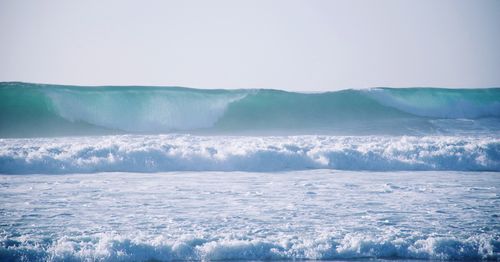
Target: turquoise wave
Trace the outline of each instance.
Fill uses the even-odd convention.
[[[224,90],[205,90],[176,87],[113,86],[91,87],[33,84],[14,82],[0,83],[0,137],[22,137],[138,133],[253,134],[339,134],[343,135],[390,134],[419,134],[496,132],[500,130],[500,88],[476,89],[409,88],[379,88],[363,90],[346,90],[322,93],[297,93],[266,89]]]

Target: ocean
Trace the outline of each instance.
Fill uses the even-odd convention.
[[[178,87],[152,87],[130,86],[86,87],[6,82],[0,84],[0,261],[161,261],[186,260],[500,260],[500,88],[474,89],[416,88],[377,88],[319,93],[301,93],[267,89],[207,90]]]

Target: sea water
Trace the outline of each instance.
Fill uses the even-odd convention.
[[[481,259],[497,260],[499,256],[500,175],[489,172],[374,172],[318,170],[267,173],[239,172],[102,173],[59,175],[0,175],[1,239],[0,259],[5,260],[103,260],[118,261],[158,259],[167,260],[355,259],[359,258],[476,260]]]
[[[12,83],[0,83],[0,261],[96,261],[249,260],[342,260],[347,259],[500,260],[500,89],[381,88],[308,94],[263,89],[241,90],[203,90],[175,87],[86,87]]]
[[[0,84],[0,137],[47,137],[61,136],[140,133],[147,134],[169,133],[231,135],[309,135],[313,134],[336,135],[420,135],[492,134],[500,130],[500,88],[471,89],[417,88],[379,88],[318,93],[298,93],[266,89],[218,90],[206,90],[175,87],[148,87],[126,86],[90,87],[47,85],[9,82]]]

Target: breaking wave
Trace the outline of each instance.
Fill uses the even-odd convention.
[[[0,260],[31,261],[138,261],[221,260],[280,260],[291,259],[296,260],[367,259],[374,258],[397,259],[465,260],[489,260],[496,261],[499,257],[500,243],[498,237],[485,234],[462,239],[451,237],[437,237],[421,235],[399,236],[395,235],[379,236],[374,236],[352,233],[339,238],[322,234],[315,239],[303,239],[297,236],[285,237],[281,239],[265,238],[261,239],[249,238],[188,236],[179,239],[173,240],[160,236],[153,238],[146,238],[138,236],[128,238],[118,235],[106,234],[84,237],[63,237],[55,240],[35,241],[31,240],[19,241],[8,239],[0,240]]]
[[[49,138],[23,139],[0,139],[0,173],[86,173],[124,171],[129,172],[194,171],[274,171],[320,169],[357,170],[445,170],[468,171],[500,171],[500,137],[481,137],[437,136],[415,137],[404,136],[396,137],[364,136],[351,137],[333,136],[228,137],[222,136],[160,135],[149,136],[139,135],[119,135],[117,136]]]
[[[449,134],[458,133],[496,132],[500,130],[500,88],[478,89],[406,88],[402,89],[381,88],[365,90],[349,90],[310,94],[261,89],[249,90],[204,90],[175,87],[145,87],[133,86],[111,87],[88,87],[33,84],[9,82],[0,84],[0,137],[26,137],[138,133],[155,133],[252,134],[280,135],[289,134],[373,135],[378,134],[402,135]]]

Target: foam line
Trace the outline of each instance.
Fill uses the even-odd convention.
[[[242,137],[171,135],[149,136],[136,136],[125,135],[119,136],[49,138],[27,139],[0,139],[0,173],[89,173],[115,171],[139,172],[182,171],[274,171],[320,169],[359,170],[419,170],[500,171],[500,139],[495,137],[462,137],[450,136],[407,137],[379,137],[373,136],[361,137],[317,136]]]
[[[463,239],[414,235],[406,237],[391,235],[376,236],[359,234],[348,234],[339,238],[322,234],[315,239],[305,239],[295,236],[284,237],[280,239],[237,239],[223,236],[201,237],[186,237],[174,240],[159,236],[152,238],[144,238],[137,236],[126,237],[112,234],[100,234],[96,236],[79,237],[63,237],[50,243],[38,243],[28,239],[22,242],[8,239],[0,240],[0,259],[5,260],[54,261],[139,261],[158,260],[163,261],[186,260],[262,260],[307,259],[318,260],[384,258],[389,259],[420,259],[443,260],[490,260],[494,261],[499,258],[498,250],[500,246],[498,239],[493,236],[485,234]]]

